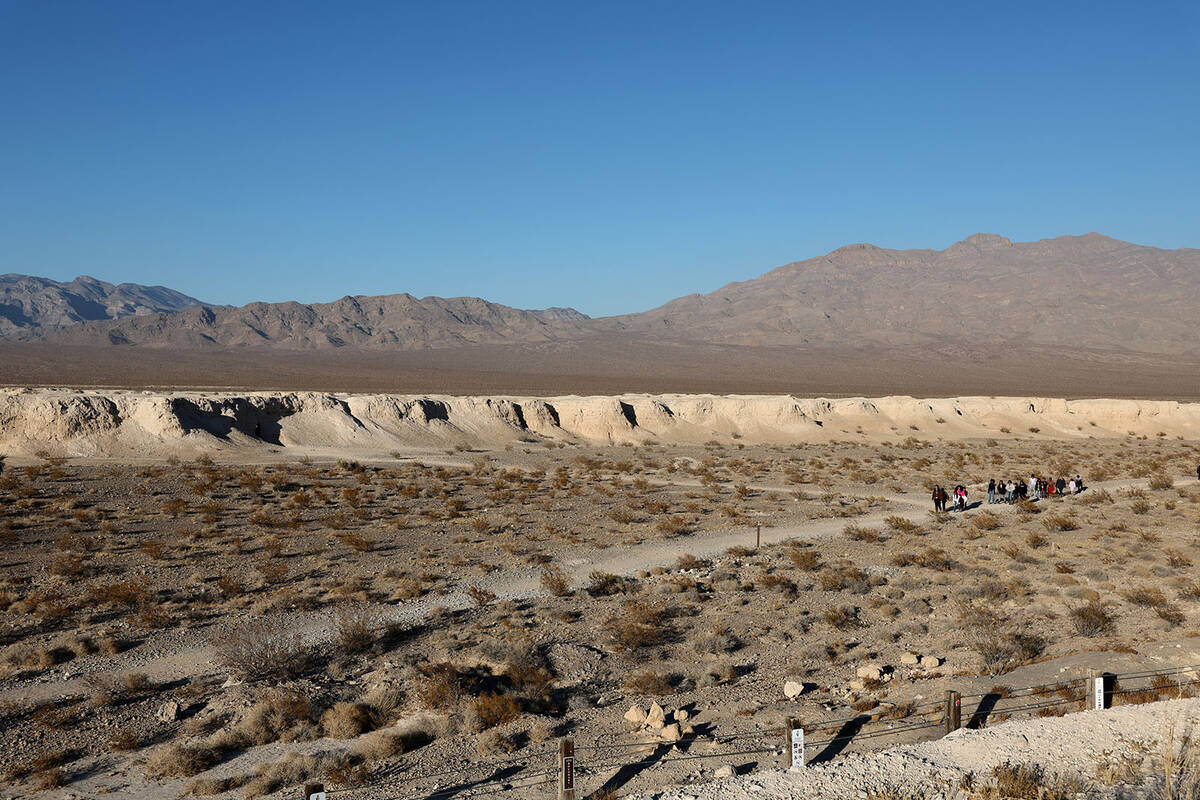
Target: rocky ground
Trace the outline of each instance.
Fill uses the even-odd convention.
[[[64,796],[262,795],[291,790],[311,777],[360,797],[520,788],[545,779],[557,738],[570,735],[579,751],[580,788],[625,793],[704,784],[721,771],[758,772],[783,765],[780,728],[792,716],[816,734],[825,721],[865,716],[864,730],[911,728],[898,736],[854,739],[837,756],[932,737],[945,690],[998,698],[985,723],[1081,708],[1083,677],[1098,668],[1118,672],[1200,664],[1197,633],[1200,494],[1193,478],[1197,449],[1188,442],[1160,437],[1078,441],[988,441],[786,446],[524,447],[356,462],[180,463],[108,464],[47,457],[8,463],[0,481],[3,560],[0,714],[10,734],[0,744],[0,763],[14,792]],[[978,483],[990,476],[1035,472],[1084,475],[1090,488],[1080,495],[1021,505],[977,505],[964,514],[930,514],[926,483]],[[1193,685],[1177,675],[1168,681],[1126,681],[1119,705],[1190,695]],[[1010,712],[1031,696],[1059,703],[1033,712]],[[655,718],[627,720],[633,705]]]

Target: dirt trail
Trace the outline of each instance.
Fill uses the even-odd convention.
[[[583,548],[559,557],[558,562],[575,589],[588,584],[592,571],[629,576],[656,566],[672,566],[683,554],[704,558],[721,555],[736,545],[754,547],[756,533],[752,524],[729,529],[701,532],[669,539],[648,541],[628,547]],[[42,701],[54,697],[89,692],[88,681],[94,675],[138,671],[159,682],[221,673],[212,645],[189,646],[169,644],[148,658],[136,654],[124,660],[123,666],[85,675],[59,669],[58,674],[68,676],[64,681],[47,678],[55,672],[44,673],[39,678],[0,692],[0,700]],[[380,623],[420,624],[437,607],[458,611],[474,605],[466,590],[475,585],[486,589],[502,600],[523,600],[543,595],[540,567],[525,567],[496,573],[479,579],[462,581],[455,593],[398,604],[376,604],[371,607]],[[898,510],[893,508],[851,518],[835,517],[812,520],[798,524],[761,528],[762,545],[772,545],[791,539],[818,539],[836,536],[849,523],[865,526],[878,526]],[[314,646],[329,642],[333,635],[332,616],[329,612],[293,613],[294,624]],[[1126,479],[1094,483],[1090,490],[1115,490],[1144,485],[1144,479]],[[927,510],[928,500],[914,495],[890,494],[882,496],[890,502]],[[968,511],[967,515],[987,508],[1001,514],[1016,513],[1011,505],[980,505]],[[1177,481],[1179,487],[1196,484],[1195,478]]]

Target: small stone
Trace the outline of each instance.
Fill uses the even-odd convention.
[[[922,658],[917,654],[910,651],[905,653],[901,657],[901,664],[908,666],[915,666],[919,664]]]
[[[644,724],[647,718],[647,713],[637,705],[633,705],[624,715],[624,719],[636,728]]]
[[[942,660],[935,656],[923,656],[920,660],[920,666],[924,669],[934,669],[940,666]]]
[[[663,726],[659,734],[663,740],[672,742],[682,740],[682,731],[678,723],[672,723],[667,725]]]
[[[680,710],[675,711],[673,715],[674,720],[682,724],[688,720],[690,716],[689,712],[683,709],[678,709]]]
[[[849,682],[849,688],[853,691],[860,692],[865,690],[865,683],[860,680],[853,680]]]
[[[786,681],[783,688],[785,697],[790,700],[794,699],[803,693],[803,684],[796,681]]]
[[[180,711],[179,704],[175,701],[167,701],[160,706],[156,715],[159,720],[165,722],[172,722],[178,720]]]
[[[719,778],[731,778],[736,775],[736,771],[732,765],[723,765],[715,770],[714,777]]]

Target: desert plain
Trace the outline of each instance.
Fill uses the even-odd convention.
[[[13,389],[0,394],[0,538],[3,542],[0,764],[13,797],[297,797],[311,780],[345,797],[549,796],[555,789],[554,755],[563,736],[575,742],[582,795],[745,796],[736,783],[787,765],[780,729],[793,717],[812,732],[813,776],[874,751],[938,738],[945,691],[996,698],[968,735],[990,735],[1084,709],[1088,674],[1178,669],[1172,677],[1130,681],[1112,699],[1117,708],[1171,699],[1183,710],[1151,715],[1129,747],[1066,759],[1013,758],[1059,797],[1160,787],[1166,719],[1191,719],[1200,652],[1198,405],[1185,402],[1007,397],[821,399],[779,395],[484,396]],[[990,478],[1021,480],[1081,476],[1085,491],[1029,502],[989,504],[983,489]],[[995,766],[921,795],[1000,797],[1015,777]],[[966,512],[935,512],[928,496],[933,485],[969,487]],[[844,796],[906,797],[883,780]]]

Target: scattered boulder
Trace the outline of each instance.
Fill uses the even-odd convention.
[[[901,664],[907,666],[916,666],[921,662],[921,657],[917,654],[910,651],[905,653],[901,657]]]
[[[624,715],[624,719],[628,722],[635,728],[640,727],[646,723],[648,714],[637,705],[633,705]]]
[[[920,660],[920,665],[923,670],[935,669],[941,665],[941,659],[935,656],[925,655]]]
[[[689,712],[683,709],[679,709],[673,713],[673,719],[681,724],[686,723],[690,716]]]
[[[785,683],[783,688],[784,694],[787,699],[792,700],[799,696],[803,693],[803,684],[797,681],[790,680]]]
[[[735,777],[737,773],[735,768],[731,765],[723,765],[715,770],[714,775],[715,778],[730,778]]]
[[[649,711],[645,720],[645,724],[649,727],[656,728],[661,728],[665,723],[665,713],[662,707],[656,701],[651,704]]]
[[[883,670],[878,664],[869,664],[858,668],[856,674],[858,678],[865,682],[872,681],[881,681],[883,676]]]
[[[678,723],[673,723],[663,726],[659,734],[663,740],[672,742],[681,740],[683,735],[681,727]]]
[[[180,707],[177,701],[167,701],[160,706],[156,715],[159,720],[165,722],[173,722],[179,719],[180,713]]]

